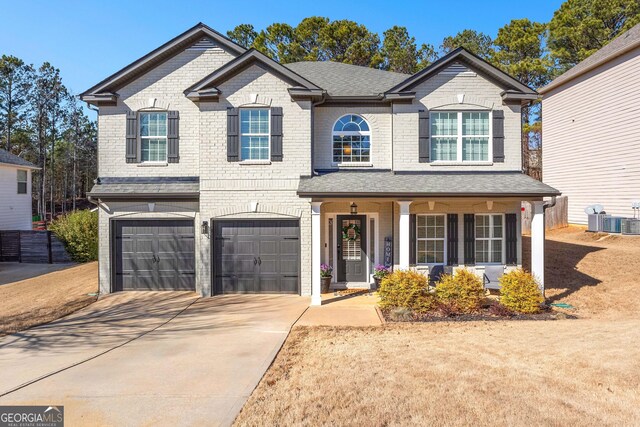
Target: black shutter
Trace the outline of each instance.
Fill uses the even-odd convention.
[[[505,158],[504,151],[504,111],[500,110],[494,110],[493,113],[493,162],[504,162]]]
[[[227,108],[227,160],[231,162],[240,161],[239,150],[239,126],[238,109],[234,108]]]
[[[409,242],[410,246],[409,251],[409,265],[416,265],[417,256],[416,255],[417,238],[416,237],[417,228],[416,223],[416,215],[411,213],[409,217],[410,237]]]
[[[126,115],[126,163],[138,163],[138,136],[137,111],[128,111]]]
[[[464,214],[464,263],[467,265],[475,265],[475,218],[474,214]]]
[[[506,232],[506,265],[517,265],[517,214],[505,214]]]
[[[447,265],[458,265],[458,214],[447,214]]]
[[[168,111],[167,118],[167,143],[168,141],[167,159],[168,163],[179,163],[179,115],[178,111]]]
[[[429,121],[429,111],[419,111],[419,163],[425,163],[430,161],[430,155],[429,138],[430,134]]]
[[[283,114],[282,107],[271,107],[271,161],[282,161],[283,157],[282,142],[282,120]]]

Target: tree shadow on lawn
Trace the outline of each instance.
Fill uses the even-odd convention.
[[[578,270],[577,266],[588,254],[606,249],[601,247],[574,244],[558,241],[545,239],[545,290],[549,295],[547,301],[553,303],[561,300],[585,287],[592,286],[596,286],[603,282],[599,279],[583,273]],[[531,244],[529,236],[523,236],[523,240],[522,244],[523,248],[523,269],[530,271],[531,259]]]

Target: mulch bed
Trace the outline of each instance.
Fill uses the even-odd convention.
[[[484,308],[480,311],[475,313],[463,314],[445,314],[441,312],[435,312],[424,314],[413,314],[405,320],[397,319],[394,315],[390,313],[390,310],[380,311],[384,317],[385,321],[391,323],[422,322],[449,322],[486,321],[511,321],[532,320],[547,321],[565,319],[576,319],[578,316],[562,311],[557,311],[550,308],[546,308],[538,314],[523,314],[497,315],[490,312],[488,308]]]

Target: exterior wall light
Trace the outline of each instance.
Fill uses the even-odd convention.
[[[201,234],[206,235],[210,234],[209,233],[209,222],[207,221],[203,221],[201,227]]]
[[[352,215],[356,215],[358,213],[357,210],[357,206],[353,201],[350,205],[350,211]]]

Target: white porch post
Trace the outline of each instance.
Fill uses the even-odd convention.
[[[312,263],[311,278],[312,289],[311,296],[311,305],[321,305],[321,280],[320,276],[321,256],[321,206],[322,202],[311,202],[311,259]]]
[[[410,209],[411,201],[397,201],[400,209],[399,224],[399,269],[408,269],[410,261]]]
[[[544,201],[536,201],[530,202],[532,207],[531,236],[531,267],[532,273],[539,282],[541,291],[544,293],[544,252],[545,228]]]

